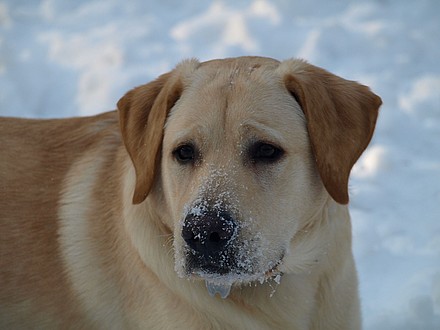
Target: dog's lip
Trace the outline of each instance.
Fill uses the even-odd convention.
[[[282,257],[270,268],[266,271],[261,273],[252,274],[248,273],[234,273],[233,271],[217,273],[213,273],[205,270],[197,270],[190,273],[189,275],[194,279],[202,280],[219,285],[250,284],[248,283],[259,282],[262,284],[267,281],[272,279],[279,278],[283,276],[283,272],[278,269],[282,265],[284,257],[284,252]]]
[[[201,270],[204,272],[221,275],[228,274],[230,271],[226,268],[221,267],[214,263],[207,263],[206,266],[205,264]]]
[[[268,279],[275,277],[279,275],[282,276],[283,274],[284,273],[277,268],[281,265],[282,265],[284,257],[284,254],[283,257],[270,269],[265,273],[265,278]]]
[[[254,282],[260,282],[260,284],[272,280],[279,284],[280,284],[282,273],[278,268],[282,263],[283,258],[281,258],[269,270],[263,273],[255,274],[245,274],[229,272],[224,274],[211,273],[201,270],[191,272],[189,276],[196,280],[203,280],[210,296],[215,297],[218,293],[221,298],[225,299],[230,295],[231,289],[234,286],[244,284],[250,284]]]

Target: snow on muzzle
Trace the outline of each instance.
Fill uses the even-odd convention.
[[[208,291],[212,297],[218,293],[223,299],[229,295],[232,285],[250,283],[256,281],[262,283],[279,274],[276,269],[282,258],[283,252],[277,253],[278,257],[272,260],[265,257],[270,251],[271,245],[266,243],[261,233],[255,231],[252,218],[245,219],[236,218],[224,208],[211,207],[202,202],[191,208],[182,221],[181,235],[185,243],[181,248],[182,253],[177,261],[177,265],[182,265],[182,270],[177,272],[182,276],[194,277],[205,280]]]

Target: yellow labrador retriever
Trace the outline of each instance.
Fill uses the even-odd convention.
[[[351,230],[348,209],[348,181],[350,170],[371,139],[381,100],[365,86],[343,79],[300,60],[279,61],[258,57],[245,57],[204,62],[189,60],[150,83],[129,91],[118,103],[118,111],[85,118],[42,120],[3,118],[0,123],[0,329],[359,329],[360,325],[357,279],[351,248]]]

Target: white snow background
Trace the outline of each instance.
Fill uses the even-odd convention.
[[[298,56],[339,75],[369,85],[384,101],[373,141],[353,170],[350,183],[354,241],[354,249],[360,277],[360,288],[365,329],[440,329],[440,0],[374,0],[370,1],[326,0],[303,1],[297,0],[212,1],[94,0],[59,1],[53,0],[0,0],[0,115],[44,118],[94,114],[113,109],[118,99],[132,87],[149,81],[170,69],[183,58],[196,57],[202,60],[242,55],[260,55],[283,59]]]

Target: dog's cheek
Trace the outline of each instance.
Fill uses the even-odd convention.
[[[164,148],[162,159],[161,170],[161,175],[160,184],[158,187],[158,192],[160,195],[163,202],[161,211],[167,217],[163,219],[171,229],[172,227],[175,234],[176,232],[178,223],[182,216],[183,210],[182,212],[181,192],[179,191],[179,187],[182,186],[179,180],[179,175],[176,174],[171,162],[166,155],[167,149]]]
[[[272,207],[261,211],[267,213],[262,219],[266,219],[266,223],[260,225],[262,231],[266,227],[268,241],[279,250],[284,250],[286,255],[296,252],[290,250],[291,242],[298,233],[306,228],[310,220],[322,209],[326,202],[328,195],[322,183],[312,157],[311,153],[307,154],[292,158],[291,167],[286,169],[285,173],[281,177],[271,201]],[[259,203],[264,204],[264,200]],[[277,237],[276,241],[272,238]]]
[[[174,267],[177,274],[180,278],[184,278],[187,274],[186,273],[186,260],[183,241],[180,236],[180,229],[175,228],[174,233],[173,243],[174,251]]]

